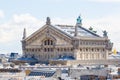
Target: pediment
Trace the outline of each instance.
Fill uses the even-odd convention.
[[[54,26],[48,25],[44,25],[42,28],[37,31],[27,38],[25,40],[27,45],[31,45],[29,44],[34,45],[41,45],[44,39],[50,38],[51,39],[57,42],[55,43],[58,44],[71,44],[72,42],[71,43],[72,39],[72,38],[61,32],[53,27]]]

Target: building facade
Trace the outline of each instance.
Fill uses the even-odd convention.
[[[59,58],[63,56],[71,56],[75,58],[75,60],[106,60],[111,52],[113,44],[112,44],[108,38],[107,33],[106,31],[103,32],[103,36],[101,36],[90,30],[83,27],[82,24],[82,20],[80,16],[77,19],[76,25],[75,26],[67,25],[52,25],[49,17],[47,17],[46,22],[46,24],[38,30],[31,35],[27,37],[26,36],[26,29],[24,29],[23,38],[21,42],[22,42],[22,46],[23,54],[25,57],[34,57],[40,61],[41,62],[48,62],[50,58],[51,59]]]

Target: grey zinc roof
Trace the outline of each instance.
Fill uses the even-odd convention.
[[[36,72],[34,71],[30,73],[29,76],[39,76],[52,77],[55,73],[55,71],[40,71],[42,72],[38,71]]]
[[[108,59],[120,59],[120,54],[112,54],[108,56]]]
[[[77,27],[78,35],[79,36],[92,37],[100,37],[100,36],[93,32],[83,27],[79,26]],[[64,32],[73,37],[75,32],[75,26],[63,25],[56,25],[53,27],[55,27]]]

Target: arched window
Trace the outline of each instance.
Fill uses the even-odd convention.
[[[66,51],[66,48],[64,48],[64,51]]]
[[[59,51],[59,48],[56,50]]]
[[[103,50],[104,51],[105,51],[104,47]]]
[[[80,50],[81,51],[82,51],[81,47]]]
[[[54,45],[54,41],[51,39],[47,39],[43,41],[44,48],[44,52],[53,52],[54,50],[53,46],[51,45]]]
[[[92,50],[93,51],[94,51],[93,47]]]
[[[53,41],[49,39],[48,39],[44,41],[44,45],[53,45]]]
[[[50,45],[50,40],[48,38],[47,43],[48,41],[48,45]]]
[[[86,51],[88,51],[88,48],[86,48]]]
[[[47,45],[47,41],[44,41],[44,45]]]
[[[99,51],[98,47],[97,50],[98,51]]]
[[[47,51],[45,47],[44,50],[45,53]]]

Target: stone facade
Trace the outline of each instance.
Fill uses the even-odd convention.
[[[104,60],[99,59],[97,60],[51,60],[48,62],[52,65],[58,65],[58,64],[70,66],[75,65],[79,65],[79,64],[84,66],[89,65],[119,65],[119,63],[120,59],[112,59],[114,60],[110,59],[107,60],[105,59],[106,60],[102,59]]]
[[[107,70],[103,69],[86,69],[77,68],[73,68],[69,69],[69,72],[68,73],[71,78],[75,79],[76,77],[76,80],[82,80],[80,79],[81,77],[86,75],[86,76],[90,75],[88,76],[98,76],[99,79],[98,80],[106,80],[106,78],[108,74]],[[81,79],[84,80],[96,80],[98,79]],[[105,79],[102,78],[102,79],[99,78],[101,77],[105,77]]]
[[[109,53],[111,53],[112,45],[113,45],[110,41],[107,36],[104,36],[102,37],[91,31],[82,27],[81,21],[79,22],[78,20],[75,26],[65,25],[51,25],[50,20],[50,18],[48,17],[45,25],[37,31],[33,33],[33,34],[28,37],[26,37],[26,31],[24,28],[24,32],[22,41],[22,45],[23,55],[27,57],[33,57],[37,58],[40,62],[47,62],[50,60],[48,59],[58,58],[62,56],[72,56],[76,59],[74,60],[106,60],[108,56]]]

